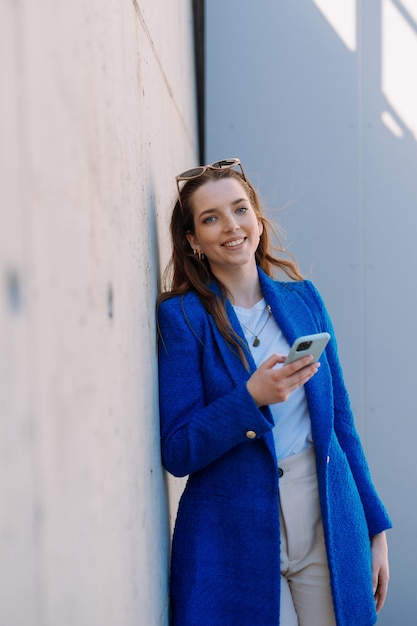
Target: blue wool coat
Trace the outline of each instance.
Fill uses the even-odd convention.
[[[205,310],[195,293],[163,301],[158,312],[160,333],[159,354],[162,464],[174,476],[190,475],[179,505],[173,540],[171,568],[171,605],[173,626],[274,626],[279,624],[280,574],[279,484],[272,429],[274,424],[269,407],[258,408],[246,388],[246,381],[256,368],[248,348],[249,372],[221,335],[212,318]],[[370,537],[390,527],[391,522],[374,488],[354,422],[339,362],[333,328],[320,295],[309,281],[286,283],[275,281],[259,271],[262,293],[289,344],[299,336],[326,330],[333,336],[322,356],[320,370],[305,386],[315,447],[320,500],[337,626],[371,626],[376,620],[371,578]],[[246,341],[232,306],[227,301],[227,313],[234,329]],[[255,438],[248,438],[248,430],[257,433]]]

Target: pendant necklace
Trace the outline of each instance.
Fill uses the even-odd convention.
[[[267,317],[264,323],[258,332],[256,332],[256,333],[241,322],[241,325],[250,333],[254,336],[254,339],[252,345],[253,347],[257,347],[260,345],[260,341],[259,337],[266,325],[270,318],[272,313],[270,305],[267,305],[265,309],[269,312],[268,313]]]

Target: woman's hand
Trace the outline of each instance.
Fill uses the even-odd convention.
[[[379,613],[385,602],[388,588],[389,576],[388,549],[386,535],[385,531],[372,537],[371,542],[372,564],[372,581],[377,614]]]
[[[305,384],[317,371],[320,365],[319,363],[309,364],[312,359],[311,354],[281,368],[275,368],[276,364],[285,362],[286,357],[281,355],[273,354],[263,363],[259,367],[252,375],[247,382],[247,388],[249,392],[258,406],[263,406],[283,402],[288,398],[291,392]]]

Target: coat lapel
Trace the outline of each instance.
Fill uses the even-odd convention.
[[[290,345],[299,336],[321,332],[328,329],[320,327],[309,306],[306,299],[300,296],[297,289],[292,288],[290,283],[282,283],[272,280],[260,270],[259,274],[262,291],[265,299],[271,308],[276,321]],[[327,456],[327,450],[331,435],[333,424],[333,402],[328,393],[333,387],[331,376],[326,357],[320,359],[321,367],[318,373],[304,386],[311,419],[313,436],[316,448],[322,449],[323,455]]]
[[[259,275],[261,290],[266,302],[270,305],[274,319],[290,345],[297,337],[325,330],[319,327],[315,318],[306,301],[290,283],[279,282],[272,279],[259,269]],[[305,390],[312,423],[313,436],[316,446],[320,442],[326,448],[330,439],[332,420],[329,411],[330,403],[327,390],[331,388],[330,373],[323,358],[322,366],[318,374],[305,385]],[[236,353],[227,346],[212,317],[209,317],[211,327],[225,366],[231,378],[236,384],[248,379],[255,370],[256,366],[233,307],[227,299],[226,304],[226,311],[233,329],[241,339],[250,370],[248,372]],[[265,437],[268,448],[276,459],[272,432]],[[221,298],[221,293],[217,283],[213,283],[211,287]],[[269,407],[263,407],[261,411],[270,413]]]
[[[291,283],[283,283],[274,281],[259,270],[259,275],[262,292],[266,302],[270,305],[275,320],[290,345],[299,336],[316,332],[316,325],[313,317],[309,309],[303,300],[295,290],[291,288]]]

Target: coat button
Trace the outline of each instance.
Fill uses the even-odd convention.
[[[283,469],[279,467],[278,469],[278,473],[279,477],[282,477],[284,473]]]
[[[246,430],[246,437],[249,439],[255,439],[256,437],[256,432],[252,430],[248,430],[247,432]]]

